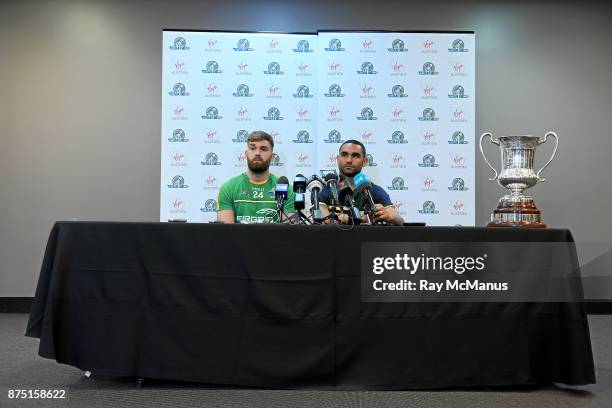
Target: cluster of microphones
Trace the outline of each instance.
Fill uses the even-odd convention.
[[[372,184],[364,173],[358,173],[353,180],[356,189],[353,191],[346,176],[329,172],[322,178],[316,175],[307,178],[301,174],[297,174],[294,179],[293,188],[295,195],[295,206],[296,212],[291,221],[304,224],[321,224],[329,220],[337,220],[340,214],[347,214],[351,224],[356,225],[363,223],[363,218],[355,203],[355,195],[362,194],[365,200],[364,211],[371,223],[377,223],[375,215],[375,205],[372,195]],[[277,217],[279,221],[283,220],[284,204],[288,198],[289,184],[287,177],[281,176],[277,181],[275,192]],[[321,209],[319,195],[325,186],[329,189],[328,215],[323,217]],[[310,216],[306,216],[303,212],[306,207],[306,195],[308,190],[310,194],[310,201],[312,205],[310,209]]]

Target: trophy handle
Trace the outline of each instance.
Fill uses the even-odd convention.
[[[497,179],[498,175],[498,173],[495,168],[491,165],[486,156],[484,152],[482,144],[483,140],[488,135],[492,143],[496,144],[499,147],[500,143],[498,139],[493,139],[492,133],[488,132],[486,132],[481,135],[479,143],[480,151],[486,164],[494,171],[494,177],[487,180],[492,181],[493,181]]]
[[[558,146],[558,137],[556,133],[551,131],[550,131],[545,134],[543,139],[538,140],[537,144],[539,145],[545,143],[547,140],[547,136],[551,136],[555,138],[555,146],[552,154],[550,158],[542,168],[536,173],[536,177],[537,177],[539,181],[544,182],[546,181],[546,178],[540,178],[540,173],[548,166],[555,156]]]

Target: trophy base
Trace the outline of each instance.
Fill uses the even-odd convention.
[[[523,228],[548,228],[541,220],[541,212],[535,205],[532,197],[524,195],[516,196],[508,195],[501,198],[496,208],[491,215],[491,222],[487,223],[487,227],[500,227]]]

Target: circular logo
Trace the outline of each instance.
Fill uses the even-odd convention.
[[[176,83],[173,87],[173,94],[176,95],[181,95],[181,96],[185,95],[185,93],[186,89],[184,84],[180,83]]]
[[[246,39],[240,39],[237,44],[237,49],[243,51],[248,50],[249,48],[249,41]]]
[[[464,190],[464,186],[465,186],[464,180],[461,178],[455,178],[452,183],[452,188],[455,190]]]
[[[423,66],[423,70],[424,74],[433,74],[435,71],[435,64],[434,64],[431,62],[425,62]]]
[[[208,211],[216,211],[217,209],[217,204],[216,200],[212,199],[208,199],[205,203],[205,209]]]
[[[423,158],[423,163],[429,166],[433,166],[435,163],[435,157],[431,154],[426,154]]]
[[[309,140],[309,134],[307,131],[303,130],[302,130],[298,132],[297,136],[297,140],[303,143],[307,143]]]
[[[394,143],[403,143],[404,141],[404,135],[402,131],[394,131],[392,135],[392,139]]]
[[[207,153],[205,157],[205,163],[208,165],[216,165],[218,162],[218,157],[216,153],[210,152],[211,153]]]
[[[240,84],[237,88],[237,92],[238,96],[248,96],[249,94],[249,87],[245,84]]]
[[[183,141],[185,140],[185,132],[181,129],[175,129],[173,132],[173,138],[174,140]]]
[[[299,52],[308,52],[310,48],[309,47],[309,42],[305,40],[300,40],[297,45],[297,48]]]
[[[427,119],[433,119],[435,116],[435,111],[431,108],[427,108],[423,110],[423,117]]]
[[[206,71],[209,72],[217,72],[219,67],[218,63],[215,61],[208,61],[206,65]]]
[[[218,115],[218,110],[216,107],[212,106],[211,106],[207,108],[206,112],[206,116],[210,118],[216,118]]]
[[[247,140],[248,134],[247,130],[242,129],[237,132],[236,137],[239,142],[246,142]]]
[[[336,97],[340,95],[341,93],[341,87],[337,84],[332,84],[329,88],[329,92],[330,96]]]
[[[302,98],[310,96],[309,95],[309,88],[305,85],[300,85],[297,89],[297,96]]]
[[[394,85],[392,89],[392,95],[396,97],[401,97],[404,93],[404,87],[400,85]]]
[[[330,50],[335,51],[336,51],[340,50],[341,46],[341,41],[337,39],[332,39],[331,41],[330,39],[329,46]]]
[[[463,51],[464,49],[464,42],[460,39],[455,39],[452,44],[452,48],[459,51]]]
[[[268,66],[268,72],[271,74],[278,74],[280,71],[280,67],[279,63],[275,62],[271,62]]]
[[[435,205],[433,201],[425,201],[423,204],[423,209],[425,213],[434,213],[435,209]]]
[[[177,49],[185,49],[186,45],[186,40],[182,37],[176,37],[174,41],[174,47]]]
[[[402,190],[404,187],[404,180],[400,177],[395,177],[392,181],[392,185],[393,189],[398,190]]]
[[[268,110],[268,117],[271,119],[278,119],[280,116],[280,112],[278,108],[274,107],[273,107]]]
[[[329,132],[328,136],[328,140],[335,143],[339,143],[341,140],[341,133],[337,130],[333,130]]]
[[[280,157],[275,153],[274,153],[271,160],[271,165],[276,166],[278,166],[280,163]]]
[[[361,71],[366,74],[372,74],[372,73],[374,69],[373,64],[370,62],[364,62],[361,66]]]
[[[464,141],[464,133],[460,131],[455,131],[452,136],[452,138],[453,142],[458,143],[463,143]]]
[[[363,108],[361,112],[361,116],[363,119],[370,120],[373,116],[373,111],[371,108],[367,107],[365,108]]]
[[[452,95],[456,97],[463,97],[464,95],[464,89],[461,85],[457,85],[453,87],[452,91]]]
[[[402,40],[398,39],[397,39],[393,41],[392,45],[392,49],[395,51],[403,51],[404,49],[404,43]]]
[[[182,188],[184,185],[184,178],[182,177],[183,176],[177,175],[173,177],[172,182],[172,186],[178,188]]]

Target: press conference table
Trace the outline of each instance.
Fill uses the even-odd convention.
[[[568,229],[528,230],[451,227],[414,227],[360,226],[349,232],[331,226],[241,225],[160,223],[59,222],[54,225],[48,241],[26,335],[40,338],[39,355],[98,374],[200,382],[215,384],[281,388],[354,389],[415,389],[562,383],[576,385],[596,382],[587,318],[582,303],[374,303],[360,302],[360,251],[362,242],[572,242]]]

